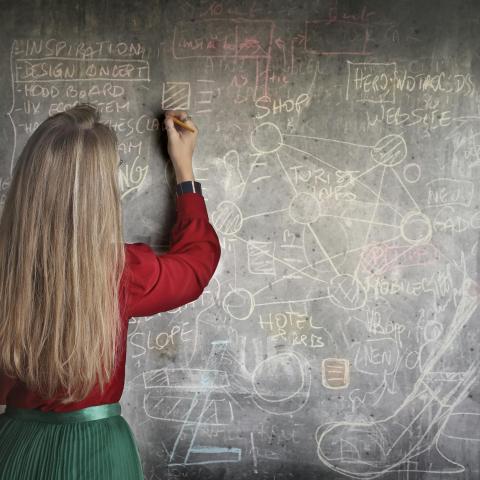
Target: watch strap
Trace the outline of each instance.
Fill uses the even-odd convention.
[[[192,180],[193,181],[186,181],[178,183],[176,187],[176,195],[178,196],[188,192],[198,193],[202,195],[202,191],[200,182]]]

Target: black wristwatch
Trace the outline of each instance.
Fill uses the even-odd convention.
[[[191,180],[193,181],[186,181],[178,183],[176,187],[176,194],[177,196],[190,192],[198,193],[202,195],[202,191],[200,182]]]

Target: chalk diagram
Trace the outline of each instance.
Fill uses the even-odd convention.
[[[327,291],[325,297],[339,307],[348,310],[355,310],[365,305],[366,293],[359,279],[359,270],[370,258],[361,255],[371,234],[372,226],[380,227],[388,230],[392,234],[387,239],[374,242],[378,247],[402,239],[409,247],[402,252],[403,256],[416,246],[430,243],[432,232],[431,221],[422,211],[406,188],[412,203],[412,209],[403,215],[394,205],[381,201],[380,193],[361,179],[375,170],[381,169],[379,191],[382,189],[387,172],[393,172],[401,186],[405,184],[392,167],[402,163],[408,152],[403,137],[399,135],[389,135],[379,140],[376,145],[360,145],[329,139],[282,134],[275,124],[267,122],[258,126],[252,133],[252,145],[260,155],[275,154],[281,167],[293,190],[294,195],[286,208],[254,215],[261,216],[267,214],[286,214],[296,223],[304,226],[304,232],[313,237],[320,251],[321,258],[314,261],[307,259],[308,267],[302,269],[273,255],[266,244],[259,242],[248,242],[250,273],[274,272],[273,262],[278,262],[300,275],[323,285]],[[293,183],[279,155],[280,149],[289,149],[308,157],[335,171],[337,167],[313,154],[295,147],[292,143],[285,143],[284,138],[290,139],[295,138],[340,143],[367,150],[374,165],[355,177],[346,178],[338,187],[343,190],[355,188],[361,188],[371,196],[373,207],[366,212],[365,218],[346,213],[341,216],[330,214],[328,202],[320,202],[312,192],[299,191]],[[366,235],[356,248],[351,248],[340,253],[331,254],[324,246],[325,240],[321,241],[313,227],[316,221],[327,217],[365,225]],[[215,227],[224,235],[247,243],[247,241],[237,235],[245,220],[252,217],[243,218],[240,208],[232,200],[226,200],[219,205],[212,216]],[[237,320],[244,320],[248,318],[257,304],[254,297],[261,292],[252,293],[243,288],[229,294],[243,299],[241,311],[233,306],[229,295],[224,298],[224,309]],[[355,268],[348,272],[340,271],[339,266],[345,262],[346,257],[355,255],[360,257]],[[375,220],[379,209],[390,211],[391,223]],[[233,187],[237,187],[239,196],[249,180],[241,178],[241,173],[237,171],[237,182]],[[407,168],[420,171],[420,165],[410,163]],[[318,276],[330,271],[329,282]],[[315,298],[293,299],[296,301],[319,300]],[[282,277],[272,283],[284,281],[287,277]],[[226,169],[232,170],[232,163],[229,158],[230,167]],[[415,176],[419,177],[420,173],[414,172]],[[399,221],[395,222],[395,217],[400,217]],[[389,264],[382,267],[387,270]],[[284,299],[287,303],[292,299]]]
[[[204,369],[184,368],[165,368],[143,372],[144,387],[146,391],[143,405],[146,415],[150,418],[158,420],[179,423],[181,427],[169,457],[169,466],[181,466],[220,463],[236,463],[242,461],[242,448],[235,446],[228,447],[201,443],[201,429],[205,427],[223,427],[233,424],[235,420],[235,403],[231,393],[241,393],[251,396],[256,406],[263,411],[275,415],[290,415],[302,409],[308,400],[311,383],[308,361],[299,353],[290,351],[277,354],[258,363],[254,371],[250,373],[240,367],[241,371],[235,375],[227,365],[239,362],[229,339],[213,341],[210,345],[210,352]],[[300,372],[298,383],[291,386],[287,380],[290,374]],[[272,381],[270,372],[277,370],[277,376]],[[252,452],[256,448],[252,444]]]
[[[429,245],[432,234],[431,218],[424,214],[394,168],[403,162],[407,154],[406,144],[402,136],[394,134],[383,137],[374,145],[362,145],[325,138],[283,134],[276,125],[270,122],[265,122],[254,129],[251,135],[251,142],[258,155],[250,171],[262,161],[262,156],[274,154],[280,167],[293,191],[293,195],[284,195],[286,204],[283,208],[244,217],[238,205],[232,199],[221,202],[212,214],[213,225],[222,235],[247,243],[249,273],[275,274],[275,263],[285,266],[287,270],[315,283],[325,294],[319,297],[287,298],[277,302],[267,302],[257,299],[268,287],[252,292],[243,287],[231,291],[223,299],[223,309],[235,319],[240,321],[248,319],[256,306],[277,303],[302,302],[327,299],[336,306],[345,310],[357,310],[365,305],[367,293],[360,279],[359,271],[374,268],[378,272],[386,271],[397,260],[419,245]],[[356,175],[345,175],[337,186],[337,192],[359,190],[371,197],[371,205],[367,211],[363,206],[364,217],[355,212],[359,203],[353,202],[344,208],[341,215],[335,214],[339,208],[330,201],[322,201],[312,192],[299,190],[292,180],[281,157],[282,150],[289,150],[319,163],[326,169],[337,171],[338,167],[316,155],[293,145],[293,139],[308,139],[316,142],[337,143],[363,150],[373,165]],[[265,215],[286,214],[294,224],[303,226],[303,235],[313,238],[319,251],[314,259],[310,258],[304,248],[301,254],[306,267],[299,268],[292,262],[283,259],[273,253],[271,243],[245,240],[237,234],[247,219]],[[398,207],[382,198],[387,176],[394,178],[403,189],[410,202],[410,209],[401,212]],[[238,168],[238,154],[230,151],[225,157],[226,168],[235,178],[228,187],[240,198],[250,178],[243,178]],[[374,264],[375,256],[364,253],[368,247],[379,249],[398,240],[403,241],[406,246],[397,257],[382,265]],[[344,244],[338,245],[338,238],[348,236],[347,228],[341,221],[364,226],[363,237],[359,235],[356,246],[344,250]],[[318,221],[327,218],[331,219],[329,228],[336,243],[326,246],[330,239],[320,237],[315,227]],[[421,167],[415,163],[410,163],[404,168],[409,182],[417,182],[421,175]],[[377,187],[370,186],[365,180],[368,174],[381,179]],[[273,281],[273,285],[292,277],[285,275]],[[377,218],[384,215],[390,218],[389,223]],[[294,248],[303,249],[297,244]],[[268,221],[276,222],[275,218]]]
[[[439,441],[442,429],[455,409],[466,396],[477,379],[480,364],[477,360],[464,372],[441,372],[442,360],[448,349],[470,319],[479,304],[478,295],[471,295],[471,280],[466,278],[462,287],[462,296],[453,320],[445,336],[445,340],[428,360],[411,393],[391,416],[376,422],[339,422],[323,425],[317,429],[316,436],[318,457],[331,469],[353,478],[378,478],[388,472],[398,472],[461,473],[465,471],[465,467],[444,455],[439,447]],[[422,454],[429,458],[429,466],[422,466]],[[469,414],[478,423],[478,414]],[[478,441],[478,437],[470,440]]]
[[[362,145],[335,139],[285,134],[274,123],[264,122],[251,132],[251,144],[256,153],[248,175],[241,174],[239,153],[231,149],[223,158],[229,199],[220,202],[210,216],[216,232],[245,246],[247,257],[245,268],[251,278],[261,278],[259,289],[236,283],[216,298],[223,312],[240,326],[246,324],[258,307],[282,305],[292,306],[323,302],[348,315],[362,310],[370,299],[362,278],[369,273],[381,274],[392,271],[400,263],[403,268],[430,266],[440,259],[449,267],[458,270],[461,280],[457,281],[459,298],[444,329],[435,321],[427,322],[425,340],[418,353],[419,376],[401,405],[384,418],[374,421],[339,421],[318,425],[314,447],[321,464],[342,475],[357,479],[375,479],[392,472],[424,472],[450,474],[463,472],[466,468],[443,453],[440,440],[449,418],[462,415],[478,423],[480,415],[456,410],[478,377],[479,361],[462,366],[462,371],[443,371],[445,357],[480,303],[476,283],[467,275],[464,258],[460,267],[433,244],[432,218],[423,212],[409,187],[418,183],[423,173],[418,163],[407,163],[407,146],[403,136],[394,134],[384,136],[372,145]],[[238,351],[227,337],[211,343],[208,358],[203,368],[162,369],[145,372],[144,410],[149,418],[179,423],[180,429],[169,458],[170,466],[241,462],[245,456],[244,445],[222,446],[203,443],[201,436],[202,428],[234,425],[236,406],[232,393],[247,394],[257,409],[273,415],[296,415],[308,404],[312,385],[309,360],[293,348],[257,362],[250,372],[245,366],[245,340],[243,336],[243,348]],[[322,166],[321,175],[340,169],[317,153],[323,144],[338,146],[357,152],[365,161],[363,167],[354,172],[343,170],[337,180],[334,195],[301,189],[303,185],[293,179],[289,159],[300,156]],[[267,157],[275,162],[289,191],[275,199],[276,209],[263,212],[259,201],[254,214],[245,216],[241,202],[247,188],[271,177],[255,171],[255,167],[264,165]],[[270,224],[298,226],[301,230],[300,240],[286,228],[279,246],[273,241],[244,239],[241,229],[251,221],[263,221],[266,214]],[[328,389],[348,389],[351,375],[349,358],[323,358],[321,362],[322,386]],[[356,368],[357,373],[378,374],[387,383],[399,367],[400,347],[393,339],[400,333],[393,331],[391,338],[387,335],[379,339],[385,347],[398,350],[390,369],[377,372]],[[195,339],[191,360],[200,346],[198,339],[199,323],[208,323],[207,314],[216,306],[212,303],[197,314]],[[388,387],[381,386],[371,392],[364,392],[364,402],[379,403]],[[453,434],[452,438],[478,442],[479,435]],[[318,338],[305,339],[302,347],[317,348]],[[285,288],[280,296],[276,287],[288,282],[301,288]],[[256,470],[257,464],[253,434],[251,452]],[[307,241],[316,247],[314,256],[306,250]],[[391,308],[383,296],[377,302],[384,305],[384,312]],[[356,226],[354,239],[349,229],[352,225]],[[348,202],[341,200],[344,194],[350,194]],[[359,202],[352,200],[352,194],[358,194]],[[265,286],[265,276],[273,279]],[[272,382],[278,372],[280,381]],[[359,360],[355,358],[352,363],[357,367]],[[401,191],[403,202],[397,201]],[[396,171],[403,168],[403,177]],[[329,220],[328,228],[321,222]],[[422,255],[411,254],[422,250]]]
[[[247,244],[249,274],[275,274],[279,265],[314,285],[321,295],[276,299],[266,298],[267,286],[254,291],[243,287],[231,289],[223,299],[223,310],[240,323],[249,318],[257,306],[285,303],[289,305],[307,302],[328,301],[343,311],[353,312],[362,308],[367,300],[367,292],[361,278],[364,272],[384,273],[404,258],[406,266],[427,265],[440,258],[450,266],[454,263],[432,243],[432,220],[422,210],[407,186],[419,182],[422,174],[419,163],[406,163],[407,145],[402,135],[391,134],[379,139],[374,145],[362,145],[334,139],[285,134],[274,123],[266,122],[257,126],[251,133],[251,144],[258,154],[247,178],[242,177],[237,151],[230,151],[223,157],[228,174],[228,186],[233,198],[219,204],[212,216],[214,226],[221,234]],[[461,297],[447,330],[431,335],[437,346],[423,360],[420,376],[400,407],[384,420],[373,422],[339,422],[319,426],[316,436],[318,458],[332,470],[352,478],[377,478],[389,472],[461,473],[466,468],[442,454],[438,443],[442,428],[478,378],[479,361],[465,366],[462,372],[442,372],[442,360],[480,303],[475,291],[476,283],[467,276],[465,264],[461,270],[455,263],[463,278],[459,289]],[[364,199],[370,200],[371,208],[363,212],[354,201],[350,207],[343,205],[338,215],[339,208],[310,191],[301,191],[288,173],[284,152],[294,153],[319,164],[327,171],[335,172],[338,168],[316,153],[322,143],[343,145],[361,151],[370,163],[366,168],[342,179],[336,191],[361,191]],[[275,215],[287,215],[295,224],[303,226],[303,240],[309,234],[317,248],[316,258],[309,258],[303,248],[307,266],[297,267],[292,261],[275,255],[272,242],[247,241],[239,233],[242,227],[251,217],[267,215],[270,222],[275,222]],[[289,203],[275,210],[245,217],[238,203],[244,192],[255,166],[261,164],[264,157],[273,155],[294,195],[284,195]],[[328,217],[338,223],[329,225],[335,239],[348,235],[342,222],[364,226],[363,234],[356,245],[331,245],[325,231],[314,227],[318,221]],[[388,199],[387,187],[394,183],[408,208]],[[428,253],[421,261],[409,261],[409,253],[420,247]],[[385,261],[384,251],[396,242],[396,254]],[[291,279],[296,275],[278,275],[269,286]],[[310,149],[297,145],[296,141],[316,143]],[[403,167],[403,179],[396,170],[398,166]],[[429,464],[419,457],[423,454],[428,456]],[[380,179],[376,186],[372,186],[372,178]],[[261,181],[266,176],[254,178],[253,182]],[[450,179],[437,179],[447,185]],[[467,440],[479,441],[478,435]],[[474,414],[466,414],[478,421]]]

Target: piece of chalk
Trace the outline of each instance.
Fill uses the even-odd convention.
[[[173,122],[182,127],[192,132],[193,133],[195,133],[195,131],[193,128],[181,121],[177,118],[172,116],[171,119],[172,117]]]

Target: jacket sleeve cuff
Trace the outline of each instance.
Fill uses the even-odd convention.
[[[202,218],[208,220],[208,214],[204,198],[201,194],[194,192],[188,192],[178,196],[176,200],[176,210],[178,217],[185,218]]]

